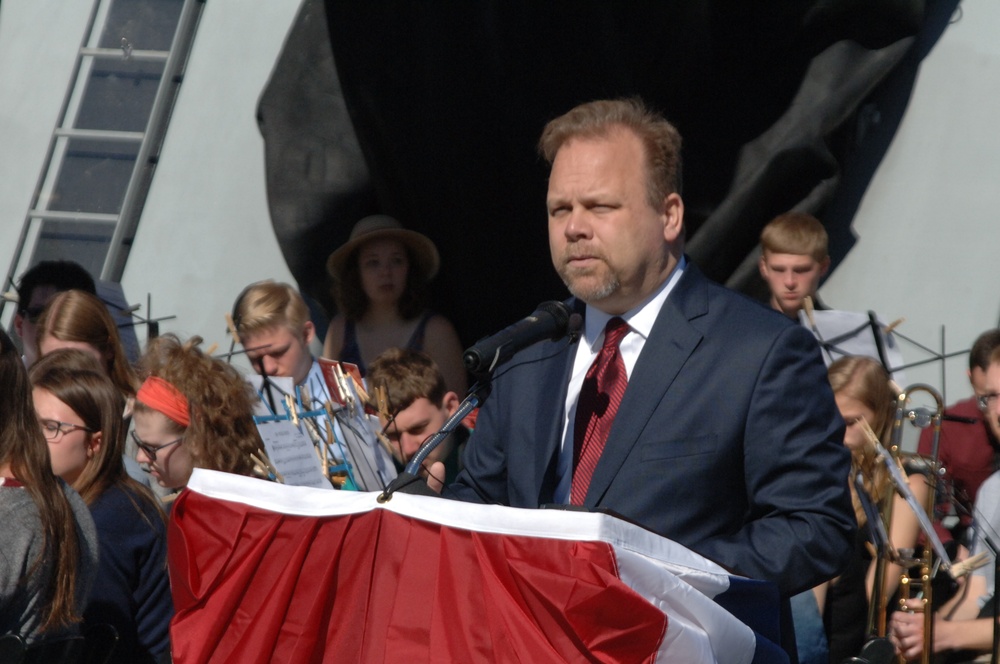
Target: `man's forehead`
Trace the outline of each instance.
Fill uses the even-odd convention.
[[[987,391],[1000,393],[1000,362],[993,362],[988,367],[985,374],[985,386]]]
[[[250,353],[257,355],[267,354],[287,347],[291,345],[298,345],[305,346],[304,334],[296,333],[289,325],[280,324],[275,326],[258,330],[252,333],[242,335],[241,340],[245,348],[258,348]]]
[[[775,252],[764,250],[763,257],[766,263],[770,265],[775,265],[795,267],[813,267],[819,264],[810,254],[799,254]]]
[[[440,418],[447,419],[447,412],[444,408],[436,406],[426,397],[419,397],[408,406],[397,413],[394,419],[395,422],[400,429],[407,429],[415,425]]]

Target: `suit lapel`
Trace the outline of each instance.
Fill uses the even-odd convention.
[[[692,320],[707,313],[708,301],[702,285],[704,278],[690,261],[684,274],[665,301],[634,368],[611,430],[603,453],[595,470],[585,501],[586,506],[593,507],[598,505],[638,440],[645,426],[690,355],[702,340],[702,333],[691,324]]]

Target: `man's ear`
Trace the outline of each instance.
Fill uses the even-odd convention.
[[[458,408],[461,402],[456,392],[452,391],[448,391],[444,396],[442,400],[442,408],[446,410],[449,416],[453,415]]]
[[[684,206],[681,197],[676,193],[671,193],[664,200],[663,206],[664,224],[664,238],[667,242],[672,243],[676,242],[682,235],[683,231],[683,226]]]
[[[315,337],[316,333],[315,326],[312,321],[306,321],[303,326],[303,334],[306,345],[310,344]]]
[[[766,260],[766,253],[762,250],[761,256],[758,263],[759,272],[762,278],[766,279],[768,270]]]
[[[830,257],[828,256],[821,261],[820,266],[820,278],[825,277],[829,269],[831,262]]]
[[[13,322],[15,331],[19,339],[23,340],[23,325],[24,319],[21,313],[17,312],[14,317]]]

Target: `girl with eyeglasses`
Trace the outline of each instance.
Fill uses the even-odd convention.
[[[45,354],[30,370],[34,406],[47,444],[53,472],[72,486],[88,505],[96,526],[100,550],[99,583],[93,587],[84,616],[85,624],[112,624],[120,638],[111,662],[154,662],[169,649],[169,624],[173,611],[166,565],[165,517],[151,491],[128,476],[123,463],[125,428],[121,415],[125,400],[91,355],[82,350],[64,349]]]
[[[29,643],[78,634],[80,619],[97,571],[97,538],[93,520],[80,496],[52,473],[45,440],[33,409],[28,378],[20,356],[10,338],[0,329],[0,442],[0,522],[4,531],[0,541],[0,634],[17,633]]]
[[[126,355],[116,323],[104,302],[94,295],[80,290],[70,290],[58,293],[49,301],[36,324],[36,342],[39,358],[60,349],[73,349],[82,351],[92,356],[124,398],[124,404],[121,415],[126,421],[126,427],[130,425],[132,404],[137,389],[137,377]],[[124,462],[127,472],[142,485],[150,486],[150,480],[134,460],[135,450],[126,438]],[[152,487],[161,498],[166,494]]]

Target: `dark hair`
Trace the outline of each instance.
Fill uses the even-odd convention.
[[[3,389],[3,396],[0,400],[0,465],[8,463],[15,478],[21,481],[37,508],[43,535],[42,552],[27,574],[34,574],[40,565],[48,561],[52,567],[52,576],[45,589],[41,604],[44,615],[41,631],[64,627],[80,620],[75,610],[76,579],[80,547],[74,514],[59,480],[53,475],[47,446],[34,410],[27,373],[12,340],[0,329],[0,385]]]
[[[1000,346],[1000,328],[995,328],[986,331],[979,335],[973,345],[969,355],[969,371],[977,367],[986,372],[991,362],[991,356],[994,350]]]
[[[102,434],[100,449],[89,462],[73,486],[89,506],[110,487],[115,486],[125,489],[127,496],[138,495],[149,504],[158,507],[158,502],[149,490],[131,478],[126,471],[123,460],[127,430],[123,417],[125,398],[105,374],[95,358],[82,350],[60,349],[44,356],[30,368],[29,377],[33,388],[45,390],[69,407],[83,422],[88,429]],[[135,504],[137,511],[144,517],[148,513]]]
[[[682,138],[676,128],[666,119],[649,109],[641,99],[636,98],[591,101],[578,106],[549,122],[545,127],[539,141],[539,151],[549,164],[553,163],[559,149],[567,142],[575,138],[591,139],[608,137],[615,131],[628,130],[634,133],[643,144],[646,158],[647,194],[650,205],[658,208],[670,193],[680,193],[682,176],[681,151]]]
[[[367,379],[368,383],[372,388],[385,387],[392,412],[398,412],[407,408],[415,401],[421,398],[426,398],[436,406],[442,406],[446,390],[444,378],[436,363],[426,353],[409,349],[397,348],[390,348],[379,355],[369,368]]]
[[[18,310],[23,315],[29,305],[35,289],[40,286],[52,286],[58,292],[74,289],[96,295],[96,288],[94,280],[88,272],[76,262],[63,260],[55,261],[42,261],[25,272],[22,276],[16,288],[18,292],[19,301]]]
[[[358,258],[364,244],[360,244],[351,254],[345,264],[342,279],[335,280],[332,291],[339,311],[347,320],[355,322],[361,319],[365,313],[369,304],[367,296],[362,288]],[[397,305],[400,314],[404,319],[411,320],[417,317],[425,310],[427,297],[427,279],[406,243],[400,242],[406,252],[408,260],[408,270],[405,288]]]

